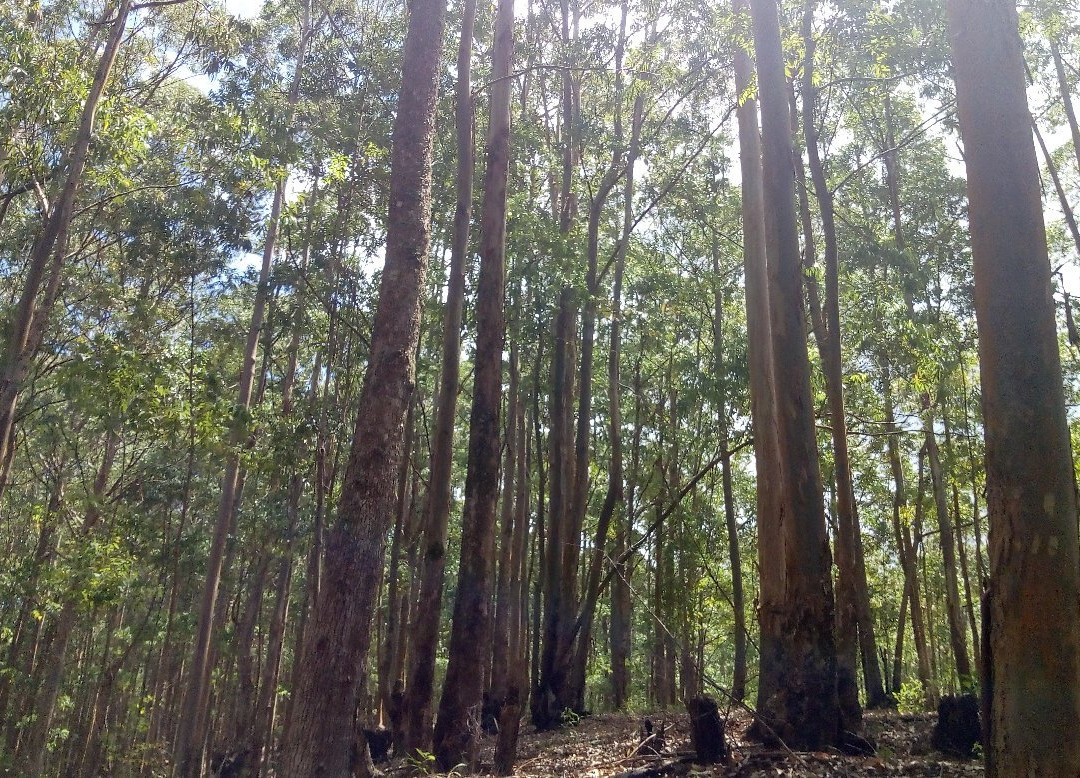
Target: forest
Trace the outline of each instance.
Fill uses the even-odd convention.
[[[1080,776],[1080,523],[1074,450],[1080,442],[1080,121],[1080,7],[1070,0],[485,0],[0,0],[0,705],[0,775],[90,778],[463,776],[896,775]]]

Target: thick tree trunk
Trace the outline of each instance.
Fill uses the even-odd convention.
[[[773,615],[777,622],[771,629],[779,634],[781,658],[777,689],[759,711],[773,732],[790,747],[815,749],[837,744],[842,730],[837,692],[837,676],[830,552],[828,546],[810,384],[803,299],[802,274],[794,201],[792,148],[784,66],[777,9],[770,0],[751,0],[761,99],[764,194],[768,204],[764,218],[767,251],[772,341],[772,370],[780,471],[782,475],[784,554],[765,558],[765,566],[782,564],[785,571],[783,602]]]
[[[758,555],[760,575],[758,605],[759,631],[759,663],[757,709],[762,710],[776,691],[782,662],[780,650],[782,635],[778,618],[784,584],[784,567],[774,562],[783,553],[779,459],[772,377],[772,343],[764,214],[763,180],[756,100],[746,97],[737,108],[741,174],[744,265],[751,409],[754,437]],[[735,54],[734,70],[736,91],[744,96],[754,81],[753,64],[748,52],[740,49]],[[749,0],[733,0],[733,9],[744,16],[749,9]]]
[[[310,638],[305,641],[305,660],[298,684],[292,730],[284,748],[283,773],[332,778],[351,776],[350,751],[356,740],[355,712],[364,681],[378,582],[385,555],[385,538],[395,502],[396,475],[403,454],[404,422],[413,387],[415,350],[420,326],[420,293],[426,277],[431,203],[431,165],[445,0],[417,0],[411,6],[403,58],[402,88],[394,124],[386,254],[370,350],[370,359],[357,409],[357,421],[339,502],[337,524],[327,535],[324,578],[312,618]]]
[[[433,749],[438,767],[448,771],[461,762],[476,767],[479,730],[474,726],[479,717],[484,685],[476,681],[485,673],[490,658],[491,620],[491,592],[499,478],[502,357],[506,333],[504,311],[507,189],[511,143],[510,74],[513,57],[514,0],[499,0],[495,29],[487,160],[481,217],[480,264],[477,298],[473,399],[471,411],[460,562],[449,647],[448,665],[435,728]]]
[[[456,201],[447,292],[443,318],[443,332],[439,390],[431,447],[429,486],[423,530],[419,598],[410,632],[410,658],[403,710],[401,749],[403,753],[430,749],[435,665],[443,591],[443,582],[450,510],[454,431],[459,384],[462,317],[467,256],[472,207],[474,158],[473,127],[474,105],[471,90],[471,62],[476,10],[476,0],[465,0],[457,61],[457,81],[455,94],[457,155],[456,170]]]
[[[1037,163],[1031,137],[1017,11],[1011,0],[948,0],[947,7],[957,90],[959,124],[965,147],[986,444],[987,497],[990,516],[990,637],[993,686],[985,691],[990,701],[986,748],[988,776],[1071,775],[1080,772],[1080,741],[1062,734],[1076,731],[1080,723],[1080,575],[1076,487],[1065,408]]]

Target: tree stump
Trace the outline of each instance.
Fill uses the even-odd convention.
[[[963,758],[971,758],[974,754],[974,745],[981,740],[981,729],[979,713],[979,702],[973,694],[966,694],[958,696],[948,695],[940,700],[938,708],[938,720],[933,730],[932,743],[935,749],[947,754]]]
[[[690,718],[692,745],[697,755],[697,762],[703,764],[727,763],[729,755],[724,733],[725,723],[721,717],[716,702],[708,696],[694,697],[687,701],[687,708]]]

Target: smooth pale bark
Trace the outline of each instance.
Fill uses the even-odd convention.
[[[431,446],[429,485],[423,528],[419,599],[410,631],[409,652],[410,656],[403,711],[401,748],[403,753],[430,749],[433,717],[432,712],[436,652],[438,645],[446,550],[451,503],[451,480],[455,419],[460,380],[459,376],[465,276],[472,208],[474,156],[473,131],[474,104],[471,92],[471,62],[477,1],[467,0],[463,7],[462,25],[457,58],[457,80],[455,92],[456,170],[456,204],[451,240],[451,254],[444,313],[439,388]]]
[[[758,540],[759,586],[758,605],[759,627],[759,653],[757,709],[761,710],[776,690],[781,662],[778,612],[784,585],[784,568],[771,560],[783,554],[783,539],[781,529],[780,478],[772,378],[772,350],[764,219],[764,203],[757,101],[748,92],[754,81],[753,63],[749,53],[741,48],[736,51],[734,64],[735,84],[741,99],[737,111],[741,173],[744,285],[746,304],[751,417],[753,425],[756,478],[756,519]],[[749,8],[749,0],[733,0],[733,10],[744,16]]]
[[[40,234],[32,245],[20,295],[16,307],[0,370],[0,465],[6,474],[13,452],[16,411],[20,393],[55,302],[77,196],[87,162],[98,110],[126,31],[133,0],[121,0],[115,16],[108,22],[111,26],[80,116],[80,122],[72,146],[65,159],[67,173],[63,187],[49,209]],[[0,497],[5,490],[8,481],[5,476],[0,482]]]
[[[460,560],[449,645],[448,663],[434,734],[433,749],[439,769],[448,771],[461,762],[475,768],[478,757],[478,732],[474,724],[480,711],[484,685],[476,682],[488,668],[491,634],[491,595],[497,503],[499,490],[500,420],[502,393],[502,358],[506,335],[504,311],[507,191],[511,142],[511,70],[514,47],[514,0],[499,0],[495,23],[490,111],[481,221],[479,282],[477,288],[474,372]]]
[[[964,143],[973,255],[986,454],[986,486],[990,519],[989,656],[988,716],[985,746],[988,776],[1074,775],[1080,772],[1080,741],[1068,735],[1080,728],[1080,551],[1075,477],[1066,415],[1037,162],[1031,132],[1017,11],[1011,0],[947,0],[947,10],[957,92],[959,126]]]
[[[416,0],[411,6],[403,58],[402,88],[392,135],[390,191],[385,260],[372,336],[368,369],[357,406],[357,419],[339,502],[337,523],[327,535],[324,574],[298,683],[292,730],[282,752],[284,774],[340,778],[351,775],[350,751],[357,737],[356,709],[365,677],[377,591],[385,554],[385,540],[395,505],[398,468],[403,454],[404,424],[415,375],[414,355],[420,327],[420,297],[427,271],[431,202],[431,166],[445,9],[445,0]],[[357,745],[366,754],[366,742]]]
[[[772,0],[751,0],[762,114],[763,190],[767,206],[764,216],[772,332],[772,373],[782,494],[783,554],[762,559],[766,566],[781,564],[785,569],[783,600],[775,612],[761,618],[775,619],[769,630],[780,635],[780,661],[777,688],[758,711],[773,732],[790,747],[816,749],[836,744],[842,732],[836,684],[836,658],[830,552],[828,545],[812,402],[803,300],[802,273],[796,218],[791,137],[784,62],[777,9]]]

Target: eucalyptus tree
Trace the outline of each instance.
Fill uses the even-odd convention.
[[[989,631],[984,682],[988,773],[995,776],[1033,770],[1062,775],[1080,769],[1080,753],[1074,743],[1061,743],[1055,734],[1075,727],[1080,711],[1080,561],[1078,557],[1076,489],[1064,403],[1037,164],[1026,97],[1023,58],[1016,7],[1004,0],[986,7],[956,0],[947,4],[955,67],[960,130],[965,144],[987,456],[987,493],[990,515],[990,581],[987,600]],[[1039,726],[1033,726],[1032,712],[1038,709]]]
[[[357,420],[338,507],[338,520],[326,540],[324,580],[313,612],[310,637],[306,640],[304,669],[299,673],[295,717],[285,749],[284,768],[292,774],[342,776],[351,774],[350,751],[355,742],[354,716],[371,639],[372,621],[385,548],[385,537],[395,497],[395,477],[402,456],[403,426],[412,388],[415,346],[419,335],[419,295],[426,276],[429,235],[432,144],[436,117],[437,73],[441,55],[445,2],[433,0],[410,8],[409,29],[402,57],[402,87],[394,126],[386,254],[371,344],[371,355],[357,407]]]

